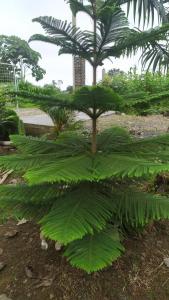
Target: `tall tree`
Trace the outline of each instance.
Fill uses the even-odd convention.
[[[59,54],[68,54],[77,55],[83,58],[89,62],[93,69],[93,85],[96,85],[97,79],[97,67],[103,65],[104,60],[111,57],[117,58],[124,54],[129,55],[136,52],[139,48],[144,49],[148,47],[154,47],[154,42],[157,43],[162,40],[166,40],[166,36],[169,29],[169,24],[165,22],[162,26],[150,30],[141,32],[141,31],[134,29],[130,29],[127,19],[124,12],[121,7],[121,2],[115,4],[113,0],[95,1],[97,0],[88,0],[86,5],[76,0],[69,0],[68,2],[73,14],[76,14],[81,11],[87,14],[93,20],[93,31],[82,31],[66,21],[61,21],[51,17],[40,17],[32,20],[41,24],[47,35],[38,34],[34,35],[30,38],[30,42],[36,40],[54,44],[61,47],[60,48]],[[157,3],[152,7],[152,2],[148,1],[143,16],[144,22],[146,18],[150,19],[150,11],[153,16]],[[93,153],[96,152],[96,116],[96,112],[94,112],[92,121],[93,133],[92,142],[93,140]],[[144,1],[138,1],[138,5],[141,5],[141,7],[145,7]],[[142,10],[139,6],[138,10],[140,19],[142,15]],[[136,13],[136,6],[137,2],[135,2],[134,9],[134,16]],[[160,9],[157,11],[162,15],[162,10]],[[163,19],[166,18],[164,14]]]
[[[37,81],[41,80],[46,72],[39,65],[39,61],[41,57],[40,53],[37,52],[30,48],[29,44],[24,40],[23,40],[16,36],[9,36],[1,35],[0,38],[0,62],[10,64],[16,66],[16,71],[18,71],[20,75],[21,73],[21,78],[24,79],[25,77],[25,73],[27,69],[31,70],[32,74],[32,75]]]

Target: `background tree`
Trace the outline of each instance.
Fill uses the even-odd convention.
[[[91,64],[93,68],[93,84],[96,84],[96,79],[97,67],[103,65],[103,61],[107,58],[112,57],[119,57],[125,54],[129,55],[136,52],[138,48],[154,47],[154,42],[158,43],[159,40],[166,40],[166,33],[168,30],[168,24],[164,23],[162,27],[157,28],[143,32],[134,29],[130,29],[128,21],[122,8],[121,7],[121,3],[117,2],[115,5],[113,0],[100,1],[88,0],[86,5],[81,3],[77,0],[70,0],[69,3],[73,14],[77,14],[79,11],[84,12],[93,20],[93,31],[89,31],[87,30],[82,32],[79,28],[75,28],[71,23],[61,21],[51,17],[40,17],[33,20],[40,23],[48,35],[45,35],[38,34],[31,37],[30,41],[37,40],[54,44],[61,47],[60,48],[59,54],[69,54],[81,56]],[[154,6],[151,11],[150,6],[152,5],[151,1],[147,1],[147,6],[143,15],[145,22],[146,16],[150,18],[150,13],[154,13]],[[142,15],[142,9],[139,9],[139,20]],[[134,6],[135,11],[137,6]]]
[[[40,67],[38,63],[41,57],[40,53],[37,52],[30,48],[29,44],[24,40],[23,40],[16,36],[9,36],[1,35],[0,38],[0,62],[9,64],[14,65],[17,67],[17,72],[18,70],[20,75],[21,73],[21,79],[25,79],[26,71],[27,69],[31,70],[32,74],[33,77],[38,81],[42,79],[45,73],[45,70]]]

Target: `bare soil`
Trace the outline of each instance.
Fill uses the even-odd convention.
[[[62,250],[57,253],[51,241],[48,251],[41,250],[38,227],[32,223],[28,223],[18,226],[12,221],[7,222],[9,223],[0,226],[0,248],[4,251],[0,256],[0,262],[6,263],[6,267],[0,272],[0,294],[5,294],[13,300],[46,300],[50,299],[59,300],[150,300],[169,300],[169,269],[164,262],[164,258],[169,258],[169,222],[163,222],[157,223],[146,231],[140,237],[136,236],[125,241],[126,253],[116,262],[110,267],[102,271],[89,275],[80,270],[72,268],[61,255]],[[18,232],[14,237],[8,238],[5,236],[14,230]]]

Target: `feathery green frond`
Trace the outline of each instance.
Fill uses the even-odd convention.
[[[15,185],[9,184],[11,185],[1,185],[0,188],[0,207],[2,203],[11,203],[15,202],[28,204],[30,203],[35,204],[45,204],[46,200],[47,201],[53,200],[52,201],[62,195],[63,191],[59,185],[53,184],[39,185],[29,186],[25,184],[21,184]]]
[[[128,132],[124,129],[119,127],[113,127],[108,129],[107,129],[100,133],[97,137],[97,141],[98,151],[103,151],[103,153],[111,153],[117,149],[120,149],[124,151],[125,145],[131,142],[132,144],[132,139]]]
[[[66,132],[68,133],[63,133],[58,137],[56,141],[51,141],[41,138],[37,138],[26,136],[13,135],[11,136],[11,140],[13,143],[22,154],[20,156],[23,154],[51,154],[55,153],[56,157],[73,156],[78,154],[83,153],[88,150],[87,139],[84,137],[77,134],[73,132]],[[46,156],[44,155],[44,159]]]
[[[95,234],[84,237],[82,240],[78,240],[71,243],[68,246],[64,254],[72,265],[76,267],[84,270],[88,273],[94,272],[105,267],[109,265],[119,257],[124,250],[123,246],[120,242],[119,233],[115,228],[108,228],[108,229]]]
[[[140,226],[146,225],[149,221],[153,220],[168,219],[169,217],[169,198],[162,196],[158,195],[154,195],[147,193],[139,191],[133,188],[126,188],[121,190],[114,190],[112,197],[115,204],[116,202],[116,207],[115,218],[122,223],[126,222],[134,226]]]
[[[93,118],[97,118],[102,114],[107,111],[114,110],[120,110],[122,105],[122,100],[120,96],[119,96],[109,88],[105,87],[98,86],[90,87],[85,86],[75,91],[74,95],[74,99],[72,102],[72,107],[76,110],[81,111],[85,113],[90,117]]]
[[[81,239],[84,235],[88,234],[92,234],[96,231],[99,231],[105,228],[107,221],[111,218],[113,209],[113,203],[110,199],[109,194],[105,192],[98,186],[86,184],[83,184],[79,186],[74,188],[62,197],[57,199],[49,214],[44,217],[40,222],[41,225],[41,229],[45,237],[61,242],[60,243],[66,244],[77,239]]]

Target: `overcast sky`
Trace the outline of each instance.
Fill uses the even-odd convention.
[[[27,40],[28,40],[30,36],[36,33],[45,33],[38,23],[32,23],[33,18],[41,16],[52,16],[58,19],[66,20],[66,19],[71,21],[71,14],[68,6],[64,0],[0,0],[0,34],[9,35],[15,35]],[[70,55],[66,55],[58,56],[58,47],[46,43],[38,42],[33,42],[29,45],[35,50],[40,52],[42,57],[40,64],[46,71],[46,75],[40,84],[51,83],[53,79],[54,81],[63,80],[63,88],[69,85],[72,85],[72,59]],[[134,57],[130,59],[125,59],[121,58],[111,62],[109,60],[105,61],[105,69],[108,70],[115,67],[127,71],[136,64],[138,64],[138,57]],[[90,21],[85,15],[79,14],[78,19],[78,25],[82,26],[82,28],[88,28]],[[91,84],[92,79],[90,66],[87,65],[87,70],[86,83]],[[98,73],[98,80],[101,80],[101,67]]]

